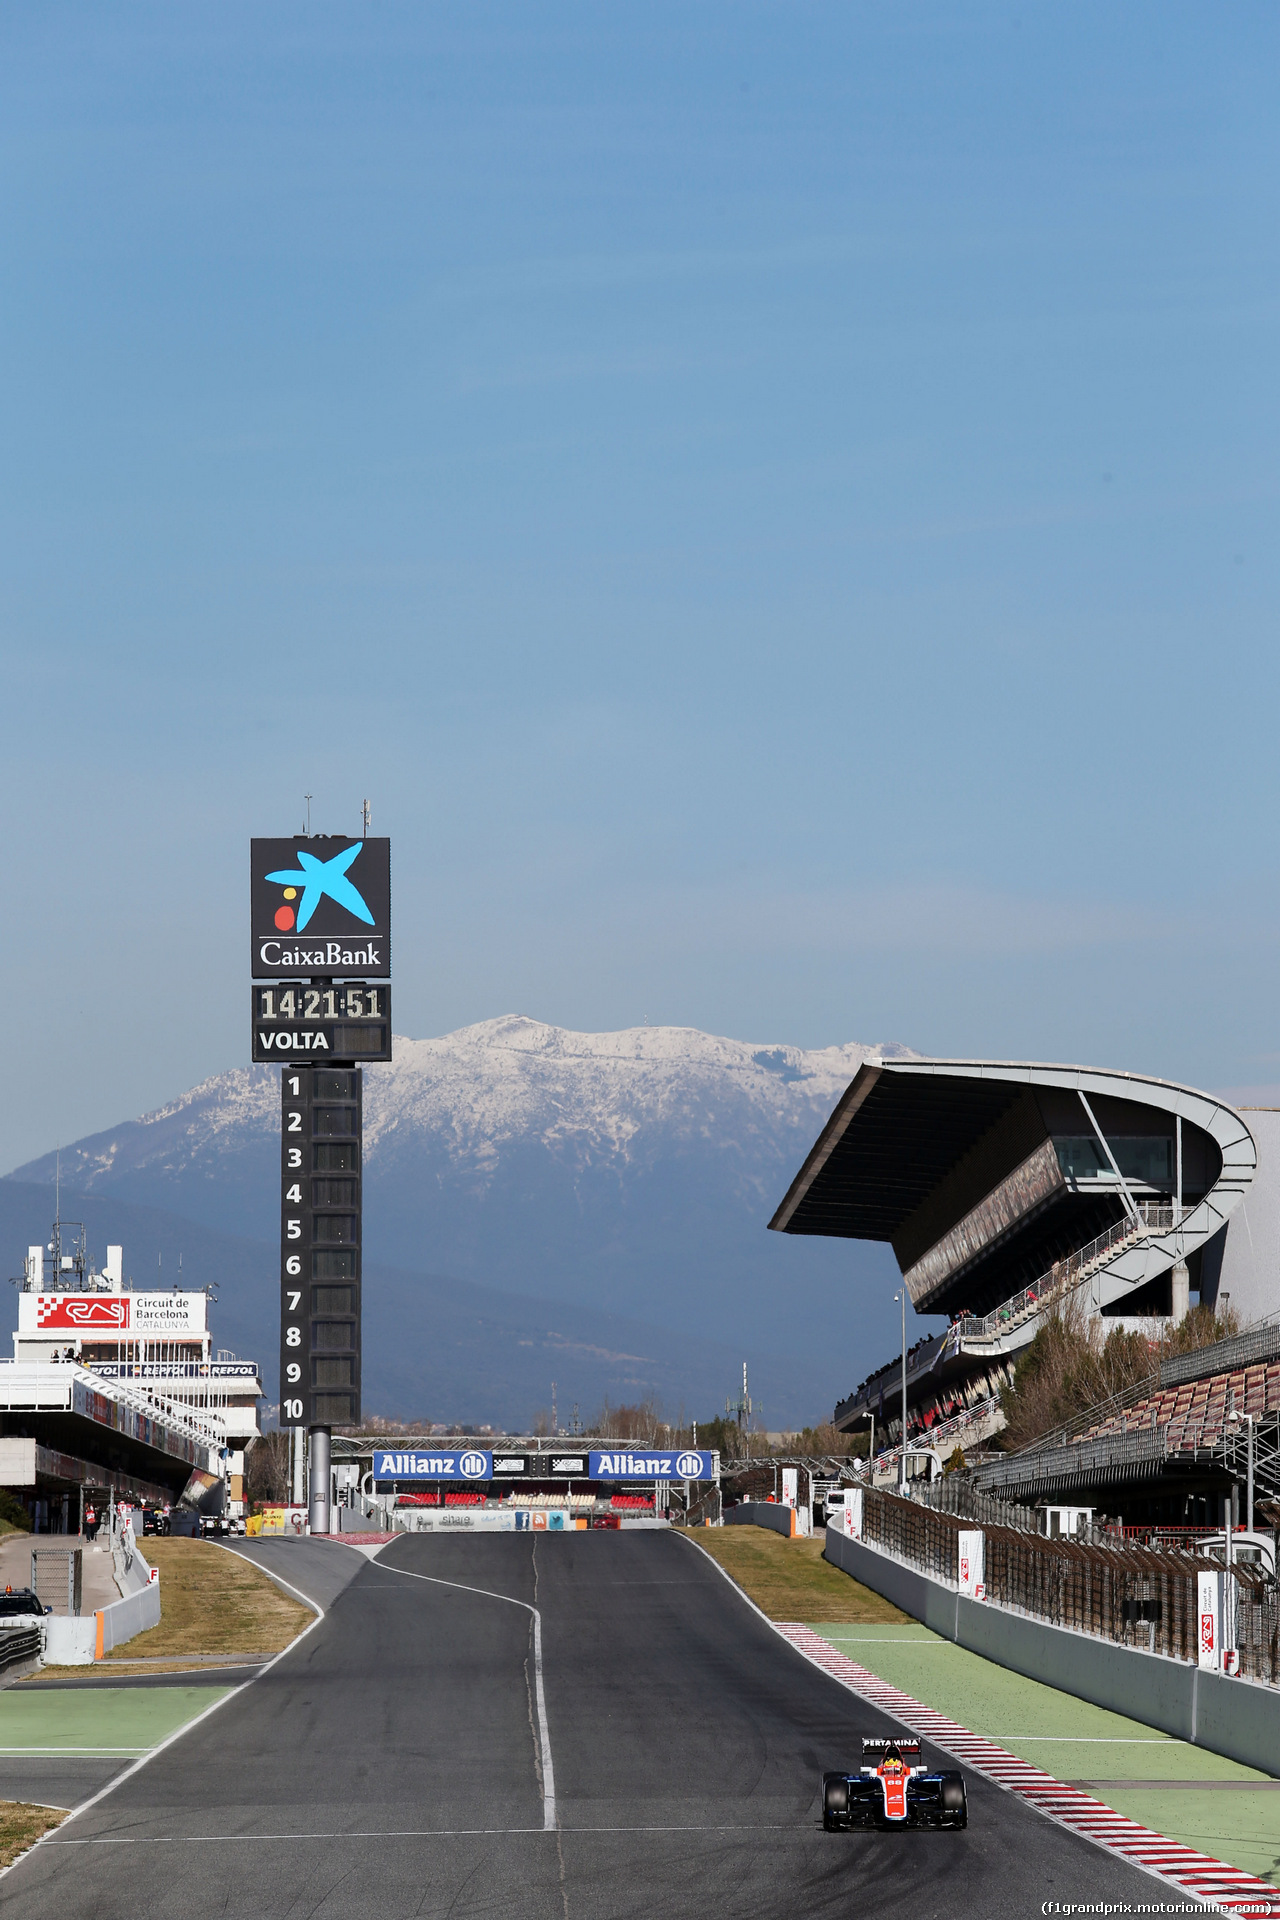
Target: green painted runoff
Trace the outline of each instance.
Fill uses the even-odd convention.
[[[0,1693],[0,1754],[69,1752],[132,1755],[149,1750],[233,1689],[196,1687],[120,1688],[87,1687],[70,1689],[8,1690]]]
[[[1280,1793],[1265,1785],[1272,1777],[1015,1673],[951,1643],[916,1623],[889,1625],[821,1625],[815,1628],[832,1646],[894,1686],[1062,1780],[1087,1781],[1093,1796],[1158,1832],[1280,1885]],[[1111,1787],[1107,1782],[1236,1782],[1238,1791]]]

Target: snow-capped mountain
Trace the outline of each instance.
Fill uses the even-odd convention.
[[[365,1246],[368,1259],[628,1315],[684,1333],[813,1352],[815,1323],[856,1308],[855,1275],[893,1273],[875,1250],[767,1234],[765,1224],[838,1098],[867,1054],[904,1055],[905,1048],[848,1044],[819,1050],[741,1042],[683,1028],[641,1028],[602,1034],[576,1033],[512,1015],[428,1040],[396,1039],[394,1064],[365,1069]],[[279,1072],[263,1066],[219,1074],[157,1111],[61,1150],[61,1179],[71,1188],[176,1212],[225,1232],[271,1241],[278,1231]],[[29,1182],[52,1183],[55,1158],[46,1155],[11,1176]]]

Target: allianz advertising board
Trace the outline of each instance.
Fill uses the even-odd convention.
[[[717,1457],[714,1451],[687,1449],[662,1450],[621,1447],[616,1450],[591,1450],[588,1456],[586,1478],[602,1481],[712,1480],[717,1476]],[[372,1474],[377,1482],[417,1480],[487,1481],[493,1477],[495,1459],[491,1451],[478,1448],[461,1450],[374,1449]],[[537,1478],[538,1460],[531,1456],[529,1462],[530,1477]]]
[[[477,1448],[457,1451],[443,1451],[374,1449],[373,1472],[375,1481],[394,1480],[436,1480],[485,1481],[493,1476],[493,1452]]]
[[[616,1450],[592,1450],[589,1455],[589,1478],[602,1481],[619,1480],[636,1481],[709,1480],[716,1477],[716,1457],[713,1451],[688,1449],[663,1450],[622,1447]]]

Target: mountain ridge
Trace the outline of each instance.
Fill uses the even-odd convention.
[[[898,1277],[888,1249],[766,1233],[766,1223],[857,1067],[868,1057],[918,1057],[902,1046],[851,1043],[819,1049],[738,1041],[688,1028],[658,1027],[588,1035],[511,1014],[426,1040],[397,1039],[394,1063],[365,1068],[365,1261],[624,1316],[682,1337],[813,1359],[818,1399],[858,1376],[859,1355],[815,1357],[814,1327],[852,1348],[889,1339],[888,1282]],[[61,1148],[61,1179],[72,1188],[169,1211],[249,1239],[270,1243],[278,1231],[279,1073],[256,1066],[212,1076],[151,1113]],[[44,1155],[5,1177],[48,1185],[55,1179],[56,1156]]]

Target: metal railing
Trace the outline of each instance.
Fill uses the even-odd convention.
[[[1198,1658],[1197,1575],[1202,1569],[1224,1574],[1221,1563],[1186,1552],[1119,1542],[1082,1541],[1044,1535],[1003,1521],[980,1520],[984,1534],[983,1578],[987,1603],[1107,1640],[1190,1664]],[[870,1489],[863,1498],[863,1540],[953,1586],[958,1586],[958,1535],[967,1517]],[[1227,1641],[1238,1648],[1241,1674],[1274,1686],[1280,1683],[1280,1603],[1277,1586],[1254,1566],[1237,1564],[1228,1575]]]
[[[1175,1356],[1160,1363],[1158,1381],[1160,1388],[1187,1383],[1214,1373],[1235,1371],[1255,1362],[1280,1356],[1280,1316],[1275,1316],[1225,1340]]]
[[[198,1408],[157,1388],[118,1378],[112,1378],[72,1362],[78,1378],[97,1392],[151,1418],[156,1418],[178,1435],[206,1448],[219,1449],[226,1443],[226,1405]]]
[[[1042,1516],[1038,1510],[979,1491],[968,1474],[951,1474],[929,1484],[922,1484],[911,1493],[913,1499],[934,1510],[947,1513],[982,1526],[1001,1526],[1019,1531],[1040,1533]]]
[[[1000,1411],[1000,1400],[996,1394],[928,1428],[916,1428],[907,1441],[905,1451],[912,1452],[924,1447],[933,1448],[949,1440],[958,1442],[975,1427],[995,1417]],[[896,1465],[904,1450],[903,1445],[899,1443],[893,1447],[881,1450],[871,1463],[871,1471],[885,1471]]]
[[[1111,1255],[1155,1233],[1170,1231],[1175,1224],[1175,1208],[1142,1201],[1139,1205],[1140,1222],[1128,1214],[1074,1253],[1055,1263],[1047,1273],[984,1317],[965,1315],[953,1325],[952,1336],[957,1342],[997,1339],[1086,1282]]]
[[[1168,1456],[1168,1429],[1155,1425],[1136,1432],[1108,1435],[1092,1440],[1030,1449],[1002,1460],[989,1462],[973,1469],[974,1484],[982,1491],[992,1492],[1002,1488],[1044,1491],[1084,1484],[1097,1485],[1121,1479],[1142,1477],[1159,1471]]]

